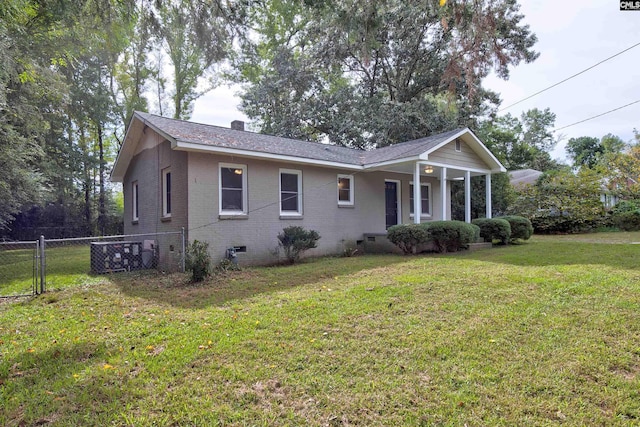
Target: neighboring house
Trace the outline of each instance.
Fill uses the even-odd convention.
[[[509,177],[511,185],[516,188],[523,187],[529,185],[535,185],[539,177],[543,175],[543,172],[533,169],[523,169],[519,170],[509,171]]]
[[[213,259],[222,259],[228,247],[237,247],[240,262],[246,264],[270,263],[277,260],[277,234],[285,227],[295,225],[318,231],[321,236],[316,249],[309,251],[313,255],[341,253],[346,247],[362,243],[365,234],[384,235],[389,227],[396,224],[444,219],[450,219],[450,180],[465,180],[466,221],[471,221],[471,176],[486,175],[487,218],[491,212],[491,174],[505,171],[504,167],[469,129],[460,129],[416,140],[367,151],[265,135],[244,131],[242,122],[232,122],[232,129],[171,119],[140,112],[135,112],[112,171],[112,181],[124,183],[125,234],[135,234],[186,229],[189,241],[200,240],[208,242]],[[160,260],[166,259],[170,248],[160,246]]]

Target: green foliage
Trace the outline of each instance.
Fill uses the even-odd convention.
[[[519,190],[516,200],[508,212],[526,217],[531,221],[536,233],[572,233],[590,230],[601,226],[604,215],[604,207],[600,199],[602,190],[600,175],[587,168],[583,168],[576,174],[567,170],[557,171],[543,175],[534,186],[528,186]],[[512,223],[512,239],[515,231]]]
[[[460,221],[434,221],[422,224],[427,229],[429,241],[433,242],[435,247],[438,252],[453,252],[468,248],[469,244],[477,242],[480,236],[480,228],[476,225],[467,223]]]
[[[239,72],[234,76],[243,86],[242,107],[247,115],[259,124],[263,132],[314,140],[325,138],[340,144],[359,147],[387,145],[416,138],[469,123],[486,111],[487,105],[498,103],[497,95],[482,88],[480,82],[492,69],[502,78],[508,78],[509,67],[522,61],[531,62],[538,56],[532,49],[536,38],[524,24],[517,3],[510,1],[448,2],[439,7],[435,2],[405,2],[398,0],[375,4],[345,0],[334,2],[298,2],[290,0],[269,0],[262,3],[252,3],[248,26],[251,30],[237,59]]]
[[[241,269],[240,268],[237,263],[235,263],[231,260],[227,258],[223,258],[218,264],[216,267],[216,271],[221,272],[235,271],[239,271]]]
[[[510,182],[508,173],[492,174],[491,181],[492,216],[503,215],[516,198],[516,194]],[[475,176],[471,178],[471,218],[478,218],[486,216],[486,180],[485,176]],[[457,220],[464,220],[465,216],[465,183],[462,181],[451,181],[451,218]]]
[[[208,250],[209,244],[206,242],[195,240],[193,242],[187,245],[185,257],[185,269],[191,273],[191,280],[194,282],[200,282],[202,281],[211,275],[211,257]]]
[[[397,225],[390,227],[387,231],[387,236],[388,240],[400,248],[404,254],[416,254],[418,246],[427,242],[429,237],[427,230],[422,224],[403,224],[401,225]]]
[[[526,111],[518,118],[508,114],[481,123],[477,133],[479,137],[508,170],[514,170],[528,168],[544,171],[558,168],[558,164],[552,160],[548,152],[556,145],[557,141],[552,132],[555,122],[555,114],[548,109],[542,110],[534,109]]]
[[[619,213],[613,216],[612,220],[615,225],[622,230],[627,231],[636,231],[640,230],[640,210],[633,210]]]
[[[640,210],[640,200],[635,200],[623,200],[618,202],[611,210],[611,212],[613,215]]]
[[[598,138],[584,136],[577,138],[570,138],[566,146],[566,150],[573,161],[575,167],[585,166],[590,168],[594,168],[598,162],[602,154],[604,154],[604,148],[601,144]]]
[[[313,230],[307,230],[299,226],[290,226],[285,228],[278,235],[279,244],[284,250],[287,261],[292,264],[298,261],[302,253],[309,249],[316,248],[317,246],[317,241],[321,238],[317,231]]]
[[[498,220],[504,220],[508,222],[510,226],[510,238],[512,242],[519,239],[523,240],[527,240],[533,235],[534,229],[530,220],[524,217],[515,215],[503,216],[505,217],[495,218]]]
[[[633,231],[640,230],[640,200],[624,200],[617,203],[611,210],[611,223],[615,226],[626,231]]]
[[[484,239],[485,242],[492,242],[497,239],[502,244],[506,244],[510,241],[511,235],[511,228],[510,224],[507,220],[499,218],[477,218],[471,222],[480,228],[480,237]]]

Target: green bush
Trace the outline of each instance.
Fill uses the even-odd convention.
[[[505,220],[509,222],[511,230],[511,234],[510,238],[512,242],[518,239],[527,240],[532,236],[534,228],[531,221],[525,217],[512,215],[496,218]]]
[[[387,232],[387,236],[388,240],[400,248],[404,254],[415,254],[419,245],[427,242],[428,238],[428,233],[425,227],[418,224],[404,224],[402,225],[396,225],[389,228]]]
[[[510,223],[506,220],[498,218],[477,218],[471,222],[480,228],[480,237],[486,242],[492,242],[497,239],[502,244],[506,244],[509,242],[511,235],[511,228]]]
[[[467,223],[460,221],[434,221],[422,224],[426,229],[428,233],[428,240],[433,242],[436,250],[440,252],[454,252],[459,250],[468,248],[470,244],[475,242],[479,239],[480,233],[480,228],[476,225]]]
[[[612,207],[611,212],[614,216],[618,214],[640,210],[640,201],[636,200],[620,200],[616,205]]]
[[[624,211],[620,213],[614,214],[613,219],[613,223],[619,228],[624,231],[636,231],[640,230],[640,210],[634,210],[632,211]]]
[[[290,226],[285,228],[278,235],[279,245],[284,249],[286,259],[292,264],[299,260],[302,253],[307,250],[317,247],[317,241],[321,238],[317,231],[311,230],[306,230],[302,227],[298,226]]]
[[[208,251],[209,243],[195,240],[187,246],[185,257],[185,270],[191,272],[191,280],[194,282],[199,282],[211,275],[211,258]]]

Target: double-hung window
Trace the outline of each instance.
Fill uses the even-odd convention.
[[[354,203],[354,182],[353,175],[338,175],[337,178],[338,206],[352,206]]]
[[[132,221],[138,221],[139,219],[139,195],[138,191],[139,187],[138,185],[138,181],[136,181],[132,183]]]
[[[162,170],[162,216],[166,218],[171,217],[172,207],[171,201],[172,185],[172,176],[170,167]]]
[[[219,163],[219,210],[220,214],[233,215],[247,215],[247,166],[238,164]]]
[[[302,173],[300,170],[280,169],[280,215],[287,216],[297,216],[302,215]]]
[[[431,216],[430,193],[431,186],[427,183],[422,183],[420,187],[421,197],[421,204],[420,202],[421,210],[421,217],[426,217]],[[409,187],[410,195],[410,216],[414,216],[414,186],[411,182]]]

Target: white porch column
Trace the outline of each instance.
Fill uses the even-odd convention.
[[[441,219],[446,221],[447,217],[447,205],[448,201],[447,194],[447,168],[442,166],[440,177],[440,187],[441,209]]]
[[[485,199],[486,197],[486,218],[491,218],[492,216],[492,201],[491,180],[491,175],[490,173],[485,175],[486,194]]]
[[[465,175],[465,222],[470,224],[471,220],[471,172],[466,170]]]
[[[418,162],[415,163],[413,182],[414,182],[413,189],[413,200],[414,224],[420,224],[421,216],[421,189],[420,172],[421,164]]]

